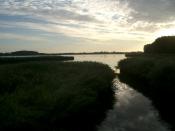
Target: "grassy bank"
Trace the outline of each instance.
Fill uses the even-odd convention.
[[[6,130],[31,131],[39,130],[44,131],[91,131],[95,130],[95,125],[101,121],[105,115],[106,110],[112,107],[113,101],[113,96],[112,81],[114,77],[113,71],[106,65],[101,64],[97,63],[87,62],[65,62],[67,63],[59,62],[45,62],[32,62],[12,64],[4,64],[0,65],[0,130]]]
[[[74,60],[74,57],[68,56],[51,56],[53,55],[48,56],[44,55],[46,56],[39,56],[36,55],[32,56],[28,56],[24,57],[20,56],[0,56],[0,64],[15,63],[27,62],[32,61],[63,61],[70,60]]]
[[[174,111],[175,109],[173,100],[175,97],[174,92],[175,94],[175,56],[147,55],[148,56],[144,56],[134,57],[128,58],[119,62],[119,66],[120,72],[119,76],[121,80],[122,81],[129,84],[130,85],[134,88],[141,92],[152,99],[154,104],[160,112],[161,115],[163,119],[170,123],[173,127],[173,129],[175,129],[174,127],[175,123],[175,119],[174,115],[175,115]]]

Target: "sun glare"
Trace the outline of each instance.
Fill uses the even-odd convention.
[[[156,36],[156,37],[167,36],[174,36],[175,34],[175,28],[171,29],[164,29],[158,32]]]

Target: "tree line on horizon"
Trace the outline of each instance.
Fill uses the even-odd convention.
[[[107,51],[91,52],[76,52],[60,53],[42,53],[35,51],[22,50],[18,51],[3,53],[0,52],[0,56],[8,56],[15,55],[13,56],[22,55],[66,55],[83,54],[119,54],[136,55],[141,55],[142,53],[149,54],[170,54],[175,53],[175,36],[164,36],[157,38],[154,42],[150,44],[146,44],[144,47],[144,52],[139,51],[133,52],[123,52],[111,51]]]
[[[21,51],[17,51],[5,53],[0,53],[0,56],[15,56],[30,55],[68,55],[81,54],[79,55],[84,54],[124,54],[128,52],[124,52],[110,51],[112,52],[106,51],[92,52],[75,52],[61,53],[41,53],[36,51],[32,51],[22,50]]]

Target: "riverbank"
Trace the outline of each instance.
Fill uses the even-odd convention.
[[[120,70],[120,72],[119,77],[121,81],[126,83],[130,85],[134,88],[141,92],[146,96],[147,96],[152,100],[155,107],[159,110],[160,114],[163,119],[171,124],[174,131],[175,120],[174,113],[175,109],[173,105],[173,100],[175,97],[174,95],[175,91],[174,80],[175,82],[175,56],[171,55],[166,56],[160,55],[147,55],[145,56],[140,56],[128,58],[121,61],[120,61],[118,66]]]
[[[74,57],[70,56],[59,56],[49,55],[51,56],[47,55],[49,56],[45,55],[46,56],[42,55],[44,56],[36,55],[31,55],[27,56],[0,56],[0,64],[15,63],[27,62],[34,61],[61,61],[74,60]]]
[[[37,62],[27,62],[12,64],[4,64],[0,65],[0,124],[0,130],[11,130],[26,131],[37,130],[48,131],[52,130],[71,131],[91,131],[95,130],[96,125],[101,122],[101,121],[105,116],[106,111],[110,108],[112,108],[114,97],[114,92],[112,88],[112,81],[115,76],[114,72],[106,65],[98,63],[90,62],[72,62],[41,61]]]

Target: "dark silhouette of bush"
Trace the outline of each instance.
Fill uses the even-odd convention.
[[[131,52],[125,53],[126,58],[127,57],[131,57],[140,56],[144,54],[143,52],[139,51],[137,52]]]
[[[120,61],[118,66],[120,70],[120,72],[119,77],[121,81],[126,83],[130,85],[135,89],[143,93],[143,94],[151,99],[154,105],[158,110],[159,111],[162,118],[164,120],[172,125],[172,130],[175,130],[175,115],[174,111],[175,109],[173,101],[175,97],[174,95],[175,91],[175,87],[174,83],[175,79],[175,56],[171,55],[147,55],[145,56],[131,57]]]
[[[165,36],[161,37],[155,40],[152,44],[148,44],[144,46],[144,53],[149,53],[154,54],[158,53],[159,55],[159,53],[164,54],[169,53],[167,54],[171,54],[175,53],[175,36]]]
[[[38,61],[36,62],[31,62],[11,64],[4,64],[0,65],[0,130],[3,131],[9,130],[26,131],[94,131],[96,126],[105,116],[105,112],[110,108],[112,108],[114,96],[114,92],[112,88],[112,81],[115,75],[112,69],[106,65],[98,63],[90,62],[64,62],[50,61],[48,62]]]

